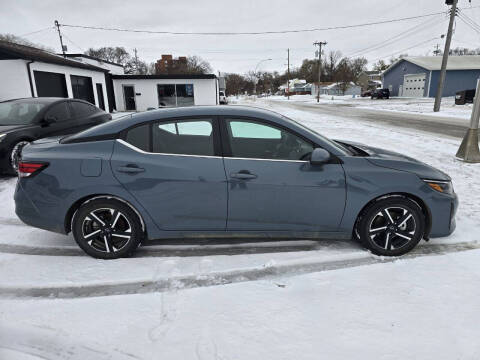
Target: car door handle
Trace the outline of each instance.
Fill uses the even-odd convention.
[[[117,170],[119,172],[133,174],[144,172],[146,170],[143,168],[141,168],[136,165],[130,164],[127,165],[118,167]]]
[[[242,170],[236,173],[232,173],[230,174],[231,178],[246,180],[249,179],[253,179],[257,178],[257,175],[253,174],[246,170]]]

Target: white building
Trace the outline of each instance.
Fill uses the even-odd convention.
[[[186,106],[195,105],[217,105],[219,93],[218,78],[212,74],[189,74],[187,75],[112,75],[113,85],[116,107],[118,111],[144,111],[152,108]]]
[[[109,103],[107,93],[106,79],[107,69],[73,60],[36,48],[4,41],[0,41],[0,77],[1,81],[0,92],[0,101],[17,98],[32,97],[65,97],[83,99],[104,109],[109,109]]]
[[[125,74],[123,65],[116,63],[104,60],[83,54],[77,53],[72,54],[65,54],[66,57],[83,63],[88,64],[108,70],[110,74],[118,75]]]

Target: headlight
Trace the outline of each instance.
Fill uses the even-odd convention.
[[[428,180],[424,179],[424,180],[427,184],[431,188],[436,191],[439,192],[447,194],[453,194],[454,191],[453,186],[451,181],[444,181]]]
[[[0,134],[0,142],[1,142],[5,139],[6,135],[7,134]]]

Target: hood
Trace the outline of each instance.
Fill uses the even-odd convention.
[[[415,159],[399,153],[354,142],[339,140],[334,140],[337,142],[348,147],[352,147],[358,151],[364,153],[366,160],[375,165],[396,170],[414,173],[423,179],[446,181],[451,181],[450,176],[443,172],[427,164]]]

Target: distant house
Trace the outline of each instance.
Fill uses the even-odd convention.
[[[392,96],[416,97],[435,97],[437,89],[441,67],[442,57],[438,56],[427,56],[423,57],[405,57],[392,64],[388,69],[384,71],[382,78],[384,88],[389,88],[390,92]],[[442,96],[454,96],[457,91],[476,88],[476,84],[477,80],[480,76],[480,56],[474,55],[468,55],[464,56],[449,56],[445,82]]]
[[[381,72],[377,71],[363,71],[358,77],[357,82],[356,82],[362,89],[362,91],[371,90],[372,90],[382,85],[381,80],[382,75]]]
[[[104,109],[109,109],[111,105],[107,93],[107,69],[87,63],[71,59],[37,48],[0,40],[0,77],[1,81],[0,92],[0,101],[26,97],[59,97],[83,99]]]

